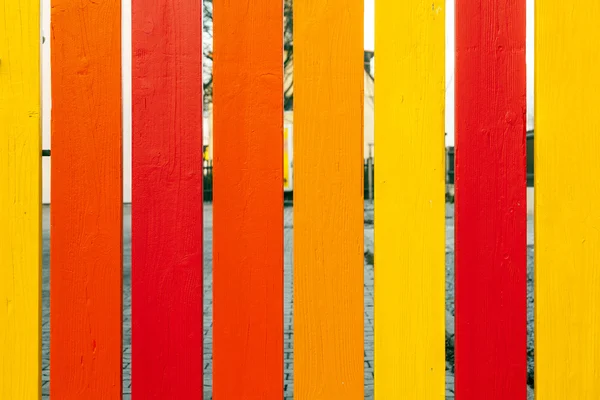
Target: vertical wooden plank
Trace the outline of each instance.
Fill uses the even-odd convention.
[[[526,144],[525,133],[526,90],[525,45],[525,1],[517,0],[482,2],[478,0],[456,0],[456,236],[455,240],[456,268],[456,347],[455,351],[456,373],[456,397],[463,399],[526,399]]]
[[[132,4],[133,91],[132,231],[132,394],[135,399],[200,399],[203,391],[202,309],[202,60],[201,2],[194,0],[156,0],[152,1],[134,0]]]
[[[94,399],[121,398],[122,305],[122,178],[120,29],[121,25],[120,1],[82,2],[67,0],[52,0],[51,26],[52,30],[52,81],[51,266],[51,397],[55,399]]]
[[[377,55],[375,133],[377,167],[375,171],[375,227],[376,266],[375,271],[375,393],[376,399],[442,399],[445,394],[445,217],[444,111],[445,101],[444,70],[445,24],[444,1],[415,0],[409,1],[377,0],[375,4],[375,36]]]
[[[363,257],[363,100],[363,0],[306,0],[294,2],[295,29],[294,114],[294,246],[294,395],[297,400],[363,399],[363,383],[363,317]]]
[[[600,3],[592,0],[583,0],[575,3],[554,1],[536,1],[535,64],[535,240],[536,248],[535,303],[536,307],[535,378],[536,399],[587,399],[600,398],[600,335],[599,306],[600,268],[600,158],[600,123],[596,117],[599,104],[600,78],[598,71],[600,58],[598,21],[600,17]]]
[[[283,112],[283,1],[273,0],[232,2],[228,0],[214,0],[214,172],[214,233],[213,290],[214,306],[213,357],[214,397],[220,399],[281,399],[283,395]]]
[[[41,394],[41,144],[40,119],[40,0],[0,0],[0,227],[0,369],[0,399],[30,399],[39,398]]]

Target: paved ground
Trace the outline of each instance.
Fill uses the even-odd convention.
[[[285,247],[284,306],[284,381],[285,399],[293,399],[293,389],[292,272],[293,227],[293,208],[285,208],[284,223]],[[205,399],[210,400],[212,396],[212,206],[207,203],[204,207],[204,283],[204,357],[205,366],[204,387]],[[124,292],[123,385],[124,399],[129,399],[131,391],[131,214],[129,206],[124,206]],[[42,374],[44,399],[48,398],[49,390],[49,208],[45,207],[43,211],[44,242],[43,261],[43,368]],[[373,266],[365,261],[365,369],[365,399],[373,399]],[[453,324],[454,296],[453,273],[454,223],[453,207],[448,204],[446,224],[447,283],[446,287],[447,309],[447,336],[452,337],[454,329]],[[365,206],[365,251],[373,253],[373,205],[368,203]],[[446,399],[454,400],[454,379],[451,363],[447,363],[446,380]],[[531,245],[527,256],[530,264],[529,313],[531,328],[533,320],[532,275],[533,250]],[[533,243],[533,223],[531,217],[528,222],[529,244]],[[530,348],[533,341],[532,329],[530,328]]]

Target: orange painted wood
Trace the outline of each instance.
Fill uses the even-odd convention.
[[[133,126],[132,143],[132,393],[133,399],[146,400],[150,399],[169,400],[201,399],[203,394],[202,305],[202,61],[201,1],[193,0],[133,0],[132,5],[132,44],[133,50],[132,73]]]
[[[294,399],[299,400],[344,400],[363,399],[363,364],[364,360],[363,343],[364,264],[363,243],[363,79],[363,0],[302,0],[294,3],[294,198]]]
[[[121,103],[121,0],[105,0],[97,2],[83,2],[68,0],[52,0],[51,24],[52,28],[52,113],[51,272],[51,398],[56,399],[117,399],[121,397],[122,309],[122,174]]]
[[[214,395],[216,399],[281,399],[283,394],[283,51],[283,2],[279,0],[264,0],[241,4],[227,0],[214,0],[214,231],[213,292],[214,300],[213,361]]]

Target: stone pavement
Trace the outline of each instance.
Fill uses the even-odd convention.
[[[286,206],[284,216],[284,240],[285,245],[284,272],[284,381],[285,399],[293,399],[293,330],[292,283],[293,215],[293,208]],[[212,400],[212,205],[205,203],[204,208],[204,375],[204,387],[205,399]],[[124,399],[129,399],[131,391],[131,206],[124,206],[124,273],[123,380]],[[43,363],[42,379],[44,400],[49,397],[49,311],[49,207],[44,207],[43,214]],[[365,333],[365,399],[373,399],[373,266],[365,261]],[[453,333],[453,267],[454,219],[452,206],[448,204],[446,223],[447,295],[447,333]],[[365,252],[373,253],[373,204],[366,202],[365,207]],[[454,377],[452,373],[452,365],[448,363],[446,377],[446,399],[454,399]],[[528,243],[531,248],[533,227],[531,217],[528,226],[529,235]]]

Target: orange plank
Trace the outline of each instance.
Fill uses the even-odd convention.
[[[294,394],[296,400],[350,400],[363,398],[363,181],[363,4],[362,0],[303,0],[294,3],[295,32],[294,119],[294,245]]]
[[[122,177],[120,28],[121,24],[120,0],[106,0],[99,2],[82,2],[67,0],[52,0],[52,99],[51,286],[51,398],[56,399],[118,399],[121,395],[122,243]]]
[[[279,0],[266,0],[248,3],[244,6],[227,0],[214,0],[214,174],[219,177],[214,180],[214,267],[213,271],[214,321],[214,397],[222,400],[261,399],[281,399],[283,394],[283,99],[283,2]]]

